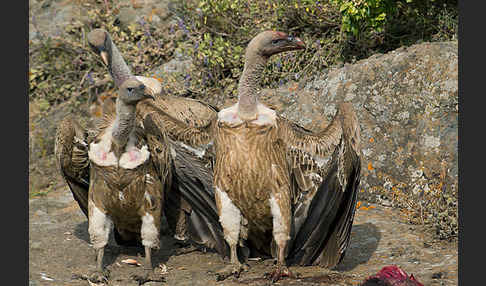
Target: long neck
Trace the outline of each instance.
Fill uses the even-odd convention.
[[[114,141],[119,149],[123,150],[127,143],[129,138],[130,133],[133,129],[135,125],[135,119],[136,115],[135,110],[135,105],[129,105],[125,104],[117,98],[116,103],[116,116],[114,126],[112,130],[112,137]]]
[[[115,83],[116,87],[119,87],[126,79],[132,75],[131,71],[116,46],[112,41],[111,38],[108,38],[109,43],[108,48],[109,62],[108,69]]]
[[[246,60],[243,72],[240,78],[238,88],[238,114],[240,118],[245,119],[251,119],[255,118],[257,112],[258,96],[258,92],[260,88],[260,82],[261,76],[267,62],[267,58],[251,53],[246,53]]]

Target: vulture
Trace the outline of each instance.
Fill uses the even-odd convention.
[[[147,133],[148,140],[155,143],[148,146],[153,154],[157,154],[169,146],[170,153],[163,163],[167,166],[169,179],[167,180],[166,205],[164,212],[170,227],[175,234],[175,238],[182,240],[186,238],[206,248],[215,249],[220,253],[224,253],[226,249],[221,227],[219,226],[216,208],[212,209],[204,202],[210,200],[213,194],[212,183],[212,173],[207,158],[208,154],[203,154],[196,151],[182,142],[166,137],[165,132],[155,135]],[[159,126],[160,130],[166,129],[165,125],[167,120],[174,120],[181,121],[190,126],[199,127],[208,125],[217,115],[218,108],[198,100],[162,94],[162,86],[157,79],[135,75],[135,78],[143,82],[152,92],[155,100],[140,102],[137,108],[136,121],[143,127],[143,119],[147,114],[162,113],[169,119],[161,121]],[[107,31],[100,29],[93,29],[87,36],[89,45],[103,60],[116,85],[125,77],[132,74],[128,66]],[[110,100],[106,104],[110,106]],[[75,188],[70,188],[74,192]]]
[[[204,126],[217,114],[218,109],[201,101],[188,98],[161,95],[161,84],[155,79],[133,75],[107,32],[101,29],[95,29],[88,34],[88,43],[103,59],[120,92],[124,92],[121,86],[129,78],[131,83],[137,81],[145,86],[145,92],[152,96],[153,100],[143,100],[138,103],[134,112],[134,129],[138,135],[143,133],[146,147],[144,154],[150,154],[149,158],[160,178],[160,206],[165,201],[163,212],[176,238],[184,239],[188,236],[191,240],[208,248],[216,249],[219,253],[224,253],[226,248],[215,205],[213,210],[205,204],[213,196],[212,183],[212,172],[204,155],[193,153],[193,149],[186,145],[169,139],[164,132],[153,135],[144,132],[142,121],[145,114],[162,112],[167,116],[181,121],[190,126]],[[93,182],[95,164],[89,158],[91,143],[95,141],[100,131],[98,127],[85,129],[71,116],[67,116],[58,125],[55,141],[56,164],[77,203],[90,222],[88,197],[90,186]],[[103,108],[103,119],[94,121],[97,126],[106,125],[106,117],[113,118],[116,114],[117,104],[110,100],[105,100]],[[127,238],[126,232],[121,234],[115,226],[114,231],[115,241],[120,245],[140,245],[140,241]],[[120,183],[125,180],[120,176]],[[165,129],[162,124],[158,128]]]
[[[360,285],[363,286],[425,286],[414,278],[413,274],[409,276],[409,275],[397,266],[391,265],[390,266],[386,266],[381,269],[376,275],[369,277]]]
[[[229,247],[229,252],[219,253],[230,258],[230,264],[217,272],[217,279],[222,280],[232,275],[238,276],[247,266],[244,262],[249,255],[270,255],[277,258],[276,266],[270,277],[274,281],[291,274],[286,265],[320,265],[331,269],[342,260],[348,245],[353,221],[360,177],[361,159],[359,126],[356,115],[350,103],[342,103],[329,126],[321,132],[312,132],[278,115],[274,111],[258,101],[259,85],[262,72],[270,56],[287,51],[304,49],[305,45],[300,39],[277,31],[264,31],[252,39],[246,48],[244,70],[240,78],[238,88],[238,103],[221,111],[207,125],[198,127],[190,126],[162,112],[146,114],[143,121],[144,127],[149,134],[161,134],[166,131],[170,137],[180,141],[201,153],[210,152],[213,169],[213,196],[203,202],[212,211],[215,205],[225,240]]]
[[[163,205],[163,186],[168,175],[162,163],[156,168],[147,145],[150,144],[142,130],[135,125],[135,112],[138,101],[153,97],[146,89],[145,85],[134,77],[128,77],[120,82],[119,95],[116,100],[115,112],[105,113],[103,119],[98,121],[95,127],[96,133],[88,148],[88,156],[90,163],[90,178],[88,200],[89,235],[92,243],[97,252],[97,270],[95,280],[102,280],[104,248],[108,241],[110,231],[114,225],[122,241],[140,241],[145,248],[145,265],[146,270],[152,270],[151,255],[151,248],[158,249],[161,218],[161,212]]]

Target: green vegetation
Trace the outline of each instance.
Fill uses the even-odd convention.
[[[322,70],[328,67],[365,58],[376,53],[384,53],[402,46],[422,41],[440,41],[456,39],[458,18],[457,1],[377,0],[332,0],[328,1],[300,0],[271,1],[265,0],[250,1],[244,0],[191,0],[174,2],[173,13],[177,22],[163,31],[155,26],[147,16],[136,24],[123,28],[117,18],[118,10],[105,13],[104,1],[89,0],[78,4],[89,7],[89,23],[77,21],[65,27],[68,36],[60,38],[45,38],[29,47],[30,64],[29,77],[29,99],[38,103],[43,111],[72,97],[79,103],[94,99],[93,93],[113,92],[113,84],[109,81],[99,86],[92,85],[107,75],[101,61],[90,51],[84,36],[93,28],[102,27],[109,31],[135,73],[151,76],[150,71],[173,58],[178,53],[192,60],[194,67],[189,73],[174,79],[167,79],[167,83],[183,80],[184,88],[170,90],[183,96],[189,92],[205,99],[207,94],[219,89],[228,98],[236,93],[236,84],[243,67],[243,53],[248,41],[261,30],[270,29],[286,31],[301,38],[308,46],[303,52],[285,54],[272,60],[265,72],[263,85],[273,87]]]

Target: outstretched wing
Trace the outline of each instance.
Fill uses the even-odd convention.
[[[142,81],[154,97],[155,101],[144,101],[144,106],[151,106],[157,110],[161,110],[167,114],[170,117],[176,120],[193,127],[200,127],[208,125],[219,110],[215,107],[209,104],[199,100],[190,98],[165,95],[162,91],[162,86],[159,81],[153,78],[139,76],[135,76],[138,80]]]
[[[74,198],[85,215],[88,217],[88,201],[89,179],[89,167],[87,133],[70,115],[62,120],[58,126],[56,133],[55,148],[55,152],[57,165],[60,172],[71,191]]]
[[[304,265],[318,264],[327,268],[331,268],[338,264],[343,258],[348,245],[354,216],[361,168],[359,141],[359,127],[356,116],[350,104],[347,103],[340,105],[338,112],[331,123],[324,131],[316,134],[288,122],[279,123],[288,146],[288,156],[294,185],[293,224],[293,234],[288,259],[291,264]]]
[[[217,116],[217,111],[213,110],[209,107],[206,108],[206,114],[196,114],[197,110],[204,109],[200,106],[205,104],[198,101],[184,101],[179,97],[179,103],[184,102],[185,106],[179,106],[177,110],[173,109],[169,111],[170,108],[162,105],[166,103],[156,99],[153,103],[149,102],[145,103],[143,114],[140,115],[144,128],[152,128],[149,132],[166,132],[173,143],[178,145],[193,153],[194,156],[202,158],[206,156],[208,160],[214,155],[207,153],[212,151],[212,128]],[[174,112],[178,117],[173,116]]]
[[[224,257],[229,253],[224,238],[214,198],[212,165],[213,159],[213,155],[211,152],[211,137],[210,130],[212,122],[208,120],[208,124],[197,127],[192,126],[170,116],[162,110],[146,113],[143,121],[144,129],[151,134],[156,134],[167,132],[169,139],[174,168],[173,177],[173,187],[177,189],[181,196],[189,205],[191,209],[187,214],[188,228],[191,239],[195,242],[215,250]]]

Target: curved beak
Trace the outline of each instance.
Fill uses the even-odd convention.
[[[108,67],[109,63],[108,58],[108,53],[106,51],[102,51],[101,50],[100,55],[102,59],[106,66],[107,65]]]
[[[145,86],[144,94],[145,98],[153,100],[155,100],[154,95],[153,97],[153,93],[151,89]]]
[[[305,45],[303,41],[300,38],[296,37],[289,36],[288,39],[288,40],[294,44],[296,49],[305,49]]]

